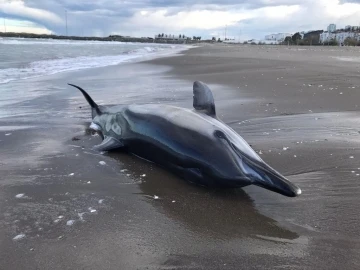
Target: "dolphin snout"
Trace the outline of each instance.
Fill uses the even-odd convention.
[[[270,173],[259,179],[256,179],[254,183],[253,184],[264,188],[283,195],[286,196],[291,197],[295,197],[300,195],[301,193],[301,189],[294,184],[292,183],[283,176],[279,174],[274,174]]]
[[[276,171],[264,162],[252,161],[247,158],[244,162],[246,173],[251,180],[253,185],[255,185],[289,197],[295,197],[301,195],[301,189],[291,182],[285,177]]]

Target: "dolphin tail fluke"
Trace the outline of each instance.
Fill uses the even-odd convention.
[[[93,112],[95,111],[96,113],[96,114],[100,115],[101,113],[101,111],[99,107],[94,101],[88,94],[85,90],[80,87],[73,84],[68,83],[68,85],[72,86],[76,88],[81,91],[81,92],[89,104],[92,108]],[[93,118],[94,117],[94,113],[93,114]]]

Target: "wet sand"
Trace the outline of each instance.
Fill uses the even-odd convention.
[[[345,61],[360,56],[359,50],[348,48],[252,46],[229,46],[219,45],[191,49],[179,56],[82,71],[64,73],[1,85],[0,114],[0,269],[355,269],[360,268],[360,218],[358,211],[360,204],[360,151],[359,146],[360,63],[356,61]],[[218,115],[248,141],[264,160],[302,188],[303,194],[297,198],[288,198],[257,187],[228,191],[210,190],[191,185],[154,165],[122,152],[100,154],[91,150],[92,146],[100,142],[100,138],[89,133],[90,110],[81,94],[65,84],[69,82],[83,86],[99,104],[136,103],[161,102],[192,108],[192,84],[193,80],[203,80],[213,89]],[[22,233],[26,237],[16,240],[12,239]]]

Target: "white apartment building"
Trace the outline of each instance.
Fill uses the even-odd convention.
[[[340,45],[344,43],[345,39],[349,37],[351,38],[358,39],[356,40],[360,41],[360,33],[358,32],[348,32],[343,31],[339,32],[324,32],[321,34],[320,35],[320,43],[325,43],[330,41],[331,40],[335,39]]]
[[[330,32],[335,32],[336,30],[336,25],[335,24],[331,24],[327,27],[327,31]]]

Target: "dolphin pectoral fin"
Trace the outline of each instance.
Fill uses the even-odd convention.
[[[202,111],[208,115],[213,117],[217,116],[216,115],[214,100],[212,92],[207,85],[200,81],[195,81],[193,85],[193,106],[196,110],[201,111]]]
[[[125,145],[118,140],[112,137],[106,137],[102,142],[101,144],[94,146],[94,149],[100,151],[107,151],[123,147]]]

